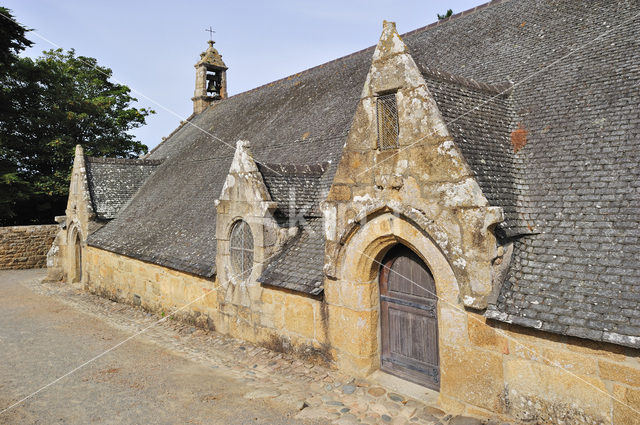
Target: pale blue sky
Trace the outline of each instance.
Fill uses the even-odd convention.
[[[318,1],[194,1],[190,2],[166,1],[122,1],[4,0],[3,5],[11,9],[19,22],[35,31],[27,36],[36,44],[25,53],[35,57],[43,50],[59,46],[65,49],[75,48],[78,54],[95,57],[101,65],[109,67],[114,71],[114,79],[129,86],[139,100],[139,105],[157,110],[157,114],[148,119],[148,124],[134,133],[152,149],[185,118],[191,115],[195,73],[193,66],[206,46],[208,34],[204,29],[213,26],[216,45],[229,69],[227,73],[229,94],[233,95],[375,44],[379,36],[383,19],[396,21],[399,32],[406,32],[426,25],[437,20],[436,15],[450,8],[456,13],[481,4],[487,0],[425,1],[338,1],[334,0]]]

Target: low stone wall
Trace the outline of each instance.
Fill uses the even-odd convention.
[[[93,247],[87,246],[83,252],[83,282],[89,291],[116,301],[141,306],[150,311],[167,313],[180,309],[175,316],[199,326],[264,346],[276,351],[293,351],[310,360],[324,363],[332,360],[334,353],[328,349],[326,313],[322,310],[322,302],[318,299],[288,291],[253,285],[237,288],[220,286],[217,280],[208,279],[130,258]],[[246,298],[242,292],[251,293]],[[247,300],[246,305],[240,300]]]
[[[14,226],[0,228],[0,269],[18,269],[41,268],[46,266],[47,253],[51,246],[58,230],[59,230],[59,225],[52,225]]]

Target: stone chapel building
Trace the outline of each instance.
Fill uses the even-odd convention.
[[[377,45],[243,93],[226,96],[227,67],[212,42],[197,63],[193,114],[143,160],[85,158],[78,147],[66,215],[51,257],[52,270],[96,293],[159,312],[182,308],[177,315],[225,334],[330,363],[355,375],[365,376],[379,369],[438,392],[440,403],[448,409],[479,415],[493,413],[539,423],[596,424],[640,424],[640,56],[640,7],[637,1],[497,0],[400,36],[393,23],[385,22]]]

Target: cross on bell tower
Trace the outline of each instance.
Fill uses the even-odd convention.
[[[212,37],[215,32],[211,27],[204,30],[210,34],[209,46],[200,56],[200,60],[195,64],[196,72],[196,85],[193,99],[194,113],[199,113],[203,111],[214,101],[225,99],[227,97],[226,82],[226,72],[227,68],[222,59],[222,55],[213,47],[214,43]]]
[[[208,41],[213,41],[213,34],[215,33],[214,29],[213,31],[211,26],[207,29],[205,29],[205,32],[209,32],[210,36],[210,40]]]

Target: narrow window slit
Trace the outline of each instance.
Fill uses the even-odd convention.
[[[378,148],[381,150],[385,150],[398,148],[399,145],[398,140],[399,129],[396,99],[396,92],[378,96],[376,100],[376,106],[378,130]]]

